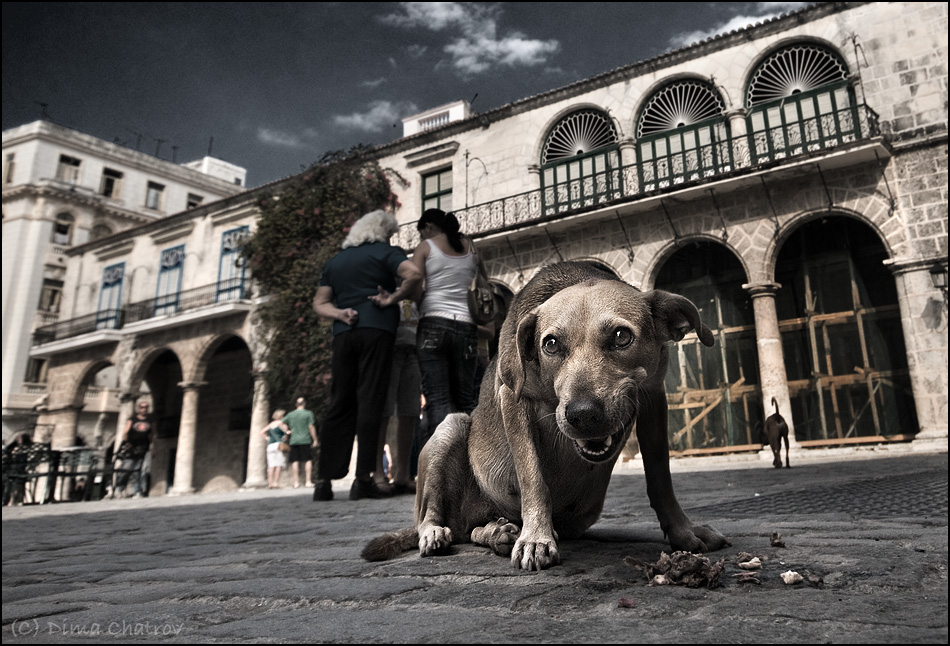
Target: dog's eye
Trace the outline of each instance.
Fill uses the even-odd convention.
[[[542,350],[549,355],[557,355],[561,353],[562,347],[557,338],[553,336],[547,336],[542,342]]]
[[[632,331],[626,328],[618,328],[613,333],[612,342],[613,347],[618,349],[627,347],[634,341],[634,335]]]

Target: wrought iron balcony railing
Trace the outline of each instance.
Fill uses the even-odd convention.
[[[869,106],[859,105],[771,127],[755,129],[753,119],[747,120],[751,131],[747,134],[677,149],[670,145],[663,149],[651,144],[648,159],[641,147],[642,158],[633,163],[569,181],[514,195],[454,211],[465,233],[483,236],[528,224],[554,220],[589,209],[669,192],[713,178],[747,174],[776,164],[787,163],[844,145],[879,136],[878,116]],[[401,226],[396,243],[409,251],[420,242],[414,221]]]
[[[210,305],[241,300],[249,297],[249,281],[243,278],[236,278],[215,283],[198,288],[161,296],[127,305],[123,308],[105,310],[73,319],[38,328],[33,335],[32,345],[36,346],[103,330],[117,330],[134,323],[144,321],[159,316],[186,312]]]

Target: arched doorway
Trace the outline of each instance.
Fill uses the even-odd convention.
[[[183,399],[179,385],[182,381],[182,368],[178,357],[171,350],[163,350],[151,362],[145,372],[144,387],[140,388],[140,392],[150,398],[152,414],[156,424],[156,442],[150,457],[151,463],[149,467],[150,480],[149,491],[155,493],[165,493],[172,487],[174,480],[175,463]]]
[[[847,216],[830,216],[803,225],[784,242],[778,257],[774,279],[781,285],[776,302],[797,439],[807,445],[829,445],[911,438],[918,428],[909,375],[895,280],[883,263],[889,255],[879,237],[869,226]]]
[[[200,394],[194,462],[194,488],[198,491],[220,491],[237,489],[246,480],[253,394],[252,360],[248,345],[238,336],[228,336],[220,341],[208,356]]]
[[[741,286],[747,281],[745,272],[735,255],[719,244],[708,242],[695,242],[677,251],[663,265],[655,282],[655,288],[677,293],[690,299],[700,311],[703,322],[712,330],[717,343],[711,348],[704,347],[693,334],[671,348],[666,383],[671,451],[694,454],[731,450],[756,450],[760,448],[756,426],[762,416],[757,349],[751,300]]]

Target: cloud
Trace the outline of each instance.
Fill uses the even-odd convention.
[[[386,83],[387,81],[386,77],[382,77],[377,79],[369,80],[361,82],[360,85],[367,88],[374,89],[380,85]]]
[[[289,148],[300,148],[304,146],[303,142],[298,135],[263,127],[257,129],[256,137],[258,141],[266,145]]]
[[[349,115],[338,115],[333,118],[333,123],[338,127],[365,132],[379,132],[401,122],[402,116],[416,113],[420,110],[412,103],[402,104],[394,104],[388,101],[373,101],[365,112],[353,113]]]
[[[756,4],[756,14],[736,16],[708,30],[698,30],[676,34],[670,39],[669,43],[672,48],[676,49],[755,24],[801,8],[810,4],[806,2],[761,2]]]
[[[449,2],[401,2],[400,11],[381,17],[382,21],[390,25],[403,28],[425,28],[435,32],[453,32],[450,42],[444,46],[443,51],[450,56],[452,67],[463,76],[483,73],[497,66],[519,67],[542,65],[560,50],[560,43],[556,40],[543,40],[533,39],[515,31],[500,37],[498,33],[498,17],[501,11],[497,6]]]

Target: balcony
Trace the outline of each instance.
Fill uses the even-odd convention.
[[[76,349],[118,341],[126,334],[135,334],[161,328],[175,327],[232,314],[251,310],[249,281],[243,278],[222,281],[194,289],[161,296],[129,304],[120,309],[106,310],[39,328],[33,334],[31,357],[44,357]]]
[[[479,237],[514,231],[527,226],[552,222],[610,207],[642,202],[648,203],[667,195],[698,187],[703,191],[713,186],[726,190],[747,185],[741,178],[753,178],[766,171],[821,162],[823,169],[875,160],[890,154],[880,135],[878,116],[870,107],[860,105],[772,127],[755,127],[752,118],[747,121],[752,132],[690,147],[658,147],[651,140],[649,148],[641,147],[641,158],[636,162],[564,182],[454,211],[465,233]],[[415,222],[401,224],[395,244],[411,250],[420,242]]]

